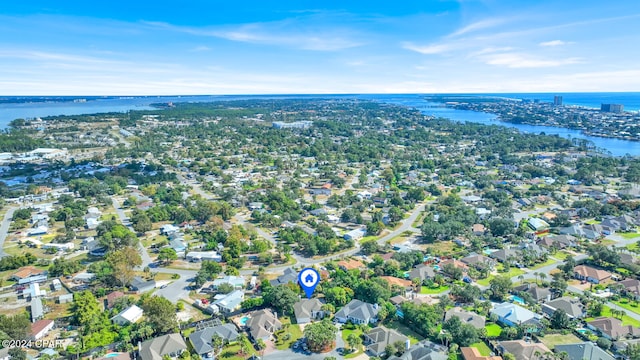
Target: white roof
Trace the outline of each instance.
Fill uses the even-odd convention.
[[[115,316],[119,316],[130,322],[134,322],[138,319],[143,315],[143,309],[135,305],[133,305],[128,308],[124,310],[117,315]]]

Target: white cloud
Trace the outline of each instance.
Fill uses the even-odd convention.
[[[420,46],[409,42],[406,42],[401,45],[405,49],[417,52],[423,54],[428,55],[435,54],[439,54],[447,52],[453,50],[454,46],[450,44],[436,44]]]
[[[551,47],[562,46],[568,44],[567,42],[560,40],[554,40],[550,41],[544,42],[539,43],[539,46],[546,47]]]
[[[483,58],[486,63],[490,65],[505,66],[509,68],[548,68],[580,63],[582,62],[580,58],[574,57],[562,59],[545,59],[517,53],[500,53],[484,56]]]
[[[449,37],[455,37],[469,33],[477,31],[495,27],[503,24],[509,21],[508,19],[500,18],[489,18],[491,19],[486,19],[472,23],[461,28],[450,34]]]

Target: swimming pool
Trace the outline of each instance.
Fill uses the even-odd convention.
[[[108,354],[107,354],[103,357],[106,358],[110,358],[119,356],[122,353],[110,353]]]
[[[249,317],[247,316],[245,316],[240,319],[240,323],[242,326],[246,326],[246,324],[249,319]]]
[[[525,300],[520,297],[515,295],[511,295],[509,298],[514,302],[521,304],[525,304]]]

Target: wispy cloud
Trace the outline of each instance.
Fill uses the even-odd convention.
[[[490,18],[471,23],[461,28],[448,35],[448,37],[455,37],[460,36],[465,34],[496,27],[497,26],[502,25],[510,21],[513,21],[513,19],[499,18]]]
[[[273,45],[315,51],[336,51],[361,46],[364,42],[356,40],[348,36],[349,31],[342,29],[311,29],[288,20],[278,22],[246,24],[232,27],[208,27],[204,28],[177,26],[168,23],[156,22],[142,22],[147,25],[158,28],[201,36],[221,38],[232,41],[268,45]]]
[[[560,40],[551,40],[553,41],[548,41],[539,43],[539,46],[546,47],[553,47],[562,46],[568,44],[567,42]]]
[[[487,65],[505,66],[509,68],[548,68],[581,63],[582,59],[575,57],[560,59],[546,59],[524,54],[514,53],[500,53],[484,56],[483,58]]]
[[[427,55],[432,54],[439,54],[447,52],[453,50],[454,46],[450,44],[437,44],[425,45],[421,46],[410,42],[404,42],[401,46],[405,49],[417,52],[423,54]]]

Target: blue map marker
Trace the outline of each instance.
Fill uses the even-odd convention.
[[[319,283],[320,279],[320,275],[315,269],[311,268],[304,268],[299,272],[298,276],[298,280],[299,284],[302,288],[309,299],[310,299],[316,287]]]

